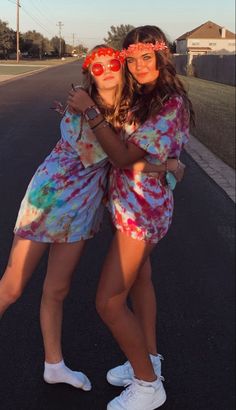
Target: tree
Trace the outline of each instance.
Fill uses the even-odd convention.
[[[170,41],[169,46],[170,50],[172,54],[176,53],[176,44],[175,40],[172,44]]]
[[[75,54],[79,56],[83,54],[86,54],[88,50],[89,49],[82,44],[78,44],[77,46],[69,45],[71,44],[66,44],[66,53],[69,53],[73,55]]]
[[[106,38],[104,38],[105,43],[113,48],[121,50],[122,48],[123,43],[124,39],[129,32],[135,27],[131,25],[125,25],[121,24],[123,25],[117,26],[117,27],[112,25],[110,28],[110,31],[108,31],[108,37]]]
[[[33,30],[34,31],[29,31],[23,34],[22,37],[22,41],[21,52],[28,52],[28,53],[31,57],[38,58],[42,58],[46,50],[46,43],[47,39],[40,33]]]
[[[0,54],[1,52],[4,56],[4,58],[7,58],[9,53],[10,52],[14,51],[16,48],[16,37],[15,33],[12,29],[8,28],[8,23],[1,20],[0,21]]]
[[[21,34],[20,32],[20,49],[22,57],[26,57],[24,56],[35,58],[56,57],[62,56],[66,53],[70,53],[74,50],[74,46],[65,43],[64,39],[57,36],[54,37],[49,40],[40,33],[34,30]],[[16,53],[16,32],[8,27],[8,23],[3,21],[0,18],[0,58],[8,58],[10,53]],[[80,44],[76,48],[79,55],[83,54],[87,52],[87,48]]]
[[[66,45],[64,39],[61,38],[61,39],[57,36],[56,36],[51,39],[51,44],[53,51],[54,54],[58,56],[63,56],[63,53],[64,55],[66,49]]]

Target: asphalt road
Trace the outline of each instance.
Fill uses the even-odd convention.
[[[174,221],[167,237],[161,242],[152,255],[153,275],[159,307],[158,326],[159,350],[165,357],[163,368],[168,399],[162,410],[231,410],[235,409],[234,394],[234,365],[235,361],[234,338],[234,204],[225,194],[188,155],[184,154],[183,159],[187,165],[186,177],[175,191],[175,212]],[[6,312],[0,324],[0,410],[105,410],[107,402],[119,393],[120,389],[109,386],[105,379],[106,370],[124,360],[123,355],[98,317],[94,307],[94,298],[101,265],[112,235],[106,216],[102,231],[88,244],[81,262],[76,271],[70,296],[66,302],[63,336],[65,362],[73,368],[85,371],[92,381],[93,389],[89,394],[65,385],[48,386],[42,379],[43,363],[42,341],[39,326],[39,306],[42,286],[46,265],[46,255],[40,264],[21,299]],[[12,231],[20,202],[29,181],[34,171],[59,138],[59,116],[49,109],[54,98],[64,102],[71,83],[79,83],[79,65],[74,61],[72,64],[61,66],[8,83],[0,84],[0,272],[4,270],[12,240]]]

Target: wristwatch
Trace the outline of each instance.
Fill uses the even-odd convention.
[[[101,113],[97,106],[95,105],[93,106],[91,106],[87,108],[84,112],[85,119],[87,120],[87,121],[96,119],[96,117],[98,117]]]

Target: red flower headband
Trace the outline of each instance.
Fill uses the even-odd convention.
[[[87,55],[82,66],[83,69],[87,69],[95,58],[98,56],[114,56],[114,58],[116,58],[122,63],[124,62],[124,58],[121,55],[120,51],[116,50],[112,48],[108,48],[104,47],[105,48],[100,48],[96,50],[90,54]]]
[[[148,52],[155,51],[162,51],[168,49],[168,48],[164,41],[156,41],[156,43],[155,44],[151,43],[140,43],[142,42],[131,44],[127,49],[123,49],[120,53],[121,57],[126,58],[131,54],[142,51],[150,51]]]

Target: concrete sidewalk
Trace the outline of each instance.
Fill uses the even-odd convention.
[[[214,154],[196,138],[191,135],[189,144],[186,146],[185,150],[212,179],[222,188],[231,199],[235,202],[235,170],[229,166]]]
[[[235,170],[229,166],[214,154],[205,146],[198,140],[193,136],[191,136],[189,144],[188,143],[186,147],[186,151],[199,165],[226,193],[234,202],[236,202],[235,187]],[[25,76],[31,75],[35,74],[40,71],[51,67],[53,66],[42,66],[38,70],[28,71],[25,73],[13,75],[0,75],[0,83],[2,83],[16,80]]]
[[[34,74],[41,71],[42,71],[55,66],[48,65],[26,64],[22,65],[12,64],[2,64],[1,62],[0,67],[0,86],[2,82],[3,83],[10,81],[16,80],[25,76],[33,75]]]
[[[0,78],[0,82],[4,82],[8,80],[12,79],[16,77],[16,75],[2,75],[1,73]]]

